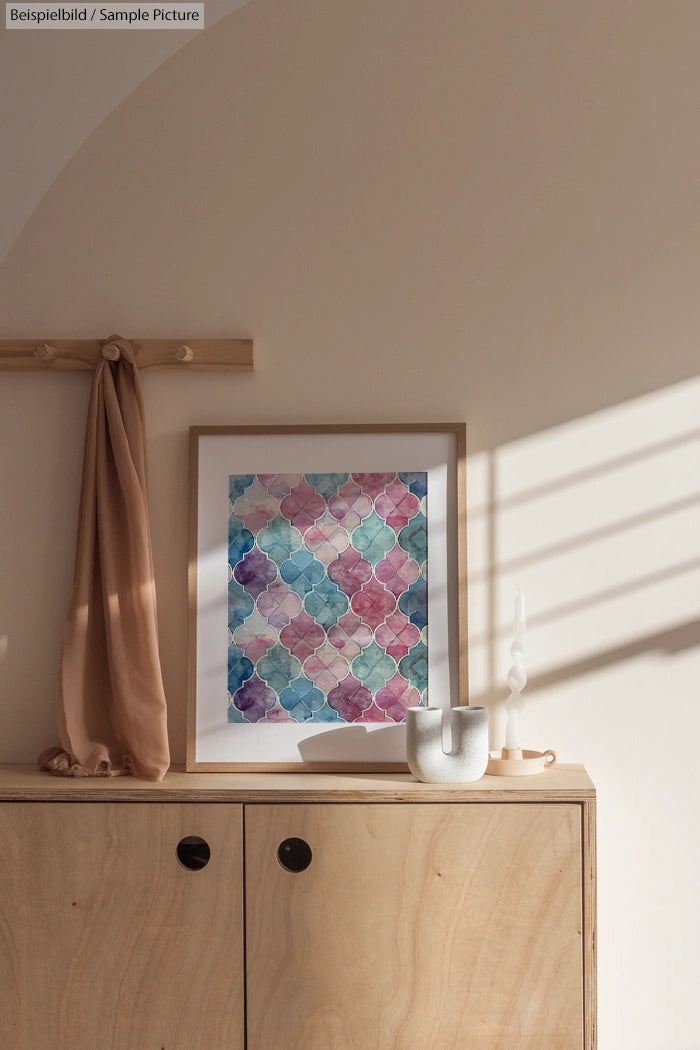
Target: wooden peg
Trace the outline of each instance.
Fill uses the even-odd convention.
[[[102,354],[104,358],[110,361],[118,361],[121,356],[121,349],[115,342],[106,342],[102,349]]]
[[[55,347],[47,343],[37,343],[34,348],[34,357],[41,361],[48,362],[56,359],[57,355],[57,351]]]

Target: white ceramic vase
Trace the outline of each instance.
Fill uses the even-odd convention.
[[[441,708],[409,707],[406,712],[406,750],[409,769],[418,780],[429,783],[468,782],[479,780],[485,773],[489,757],[488,740],[488,710],[483,707],[460,706],[450,709],[452,747],[448,754],[443,750],[442,729],[443,712]]]

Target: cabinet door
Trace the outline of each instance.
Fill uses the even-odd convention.
[[[12,844],[12,881],[4,885],[0,903],[0,927],[5,958],[0,964],[13,973],[10,997],[0,1000],[13,1027],[12,1050],[243,1050],[242,817],[241,806],[165,803],[6,803],[0,806],[1,839]],[[183,837],[200,836],[210,847],[210,862],[197,870],[183,866],[175,852]],[[179,851],[188,865],[200,863],[201,849],[194,845]]]
[[[245,815],[248,1050],[576,1050],[583,1046],[581,814],[577,804],[356,804],[248,806]],[[297,874],[286,870],[278,860],[278,844],[289,838],[302,838],[313,851],[309,867]]]

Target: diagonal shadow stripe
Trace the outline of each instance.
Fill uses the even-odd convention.
[[[628,643],[599,652],[530,677],[528,681],[528,692],[546,689],[565,682],[581,678],[609,667],[655,652],[661,652],[671,656],[700,645],[700,618],[667,630],[651,634]],[[492,688],[470,697],[470,705],[482,705],[502,700],[507,689],[502,683],[498,688]]]

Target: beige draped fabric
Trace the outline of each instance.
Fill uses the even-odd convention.
[[[51,748],[39,757],[39,766],[59,776],[112,776],[130,773],[147,780],[160,780],[168,769],[169,761],[165,699],[158,652],[156,601],[147,503],[144,413],[139,377],[131,344],[113,336],[108,342],[119,347],[120,357],[115,362],[100,358],[93,381],[87,425],[73,591],[66,622],[59,694],[59,732],[62,748]]]

